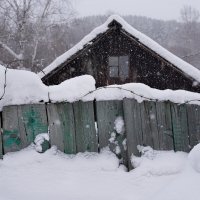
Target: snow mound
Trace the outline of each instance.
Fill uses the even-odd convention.
[[[34,103],[43,102],[47,102],[48,100],[48,87],[44,85],[39,77],[34,73],[27,71],[21,70],[7,69],[7,72],[5,67],[1,66],[0,67],[0,97],[4,97],[3,98],[0,102],[0,110],[1,110],[3,106],[9,105],[20,104]],[[3,96],[4,90],[4,85],[6,82],[6,88],[4,96]],[[5,71],[6,73],[6,81],[5,78]]]
[[[190,152],[188,156],[189,162],[192,167],[195,171],[200,173],[200,144],[199,144],[195,146],[194,147]]]
[[[146,147],[138,146],[138,148],[142,155],[139,157],[132,155],[131,162],[134,168],[136,168],[132,171],[137,171],[135,172],[141,175],[152,175],[156,176],[169,175],[176,174],[182,172],[185,167],[187,160],[187,153],[182,152],[166,151],[158,151],[154,150],[150,147]]]
[[[95,81],[93,77],[89,75],[85,75],[69,79],[65,81],[59,85],[53,86],[49,86],[44,85],[40,78],[34,73],[29,71],[20,70],[8,69],[0,65],[0,110],[2,110],[3,106],[12,105],[32,104],[36,103],[47,102],[72,102],[81,100],[85,101],[89,101],[94,99],[93,95],[85,95],[96,89],[95,88]]]
[[[84,75],[82,76],[76,77],[65,81],[58,85],[54,86],[49,86],[49,95],[51,102],[60,102],[64,101],[73,102],[80,100],[80,99],[84,101],[89,101],[94,99],[93,95],[86,95],[91,91],[92,91],[96,89],[95,84],[95,80],[92,76],[88,75]]]
[[[172,89],[161,90],[153,88],[141,83],[126,83],[128,84],[120,85],[110,85],[105,87],[99,88],[94,92],[94,96],[97,101],[110,100],[121,100],[125,98],[135,99],[140,103],[145,100],[149,101],[153,100],[154,102],[155,100],[162,101],[170,101],[172,102],[181,104],[187,102],[191,104],[198,104],[200,105],[200,94],[198,93],[191,92],[184,90],[170,90]]]
[[[87,172],[96,171],[107,171],[118,170],[119,166],[119,161],[115,155],[111,152],[105,149],[100,153],[91,153],[87,152],[83,153],[79,153],[75,155],[68,155],[63,153],[58,150],[56,146],[52,147],[42,154],[38,153],[35,149],[34,145],[30,145],[30,146],[20,151],[12,153],[8,153],[3,157],[3,161],[0,162],[0,168],[3,166],[15,169],[20,167],[25,168],[33,167],[34,165],[38,165],[39,162],[41,166],[53,169],[54,168],[60,169],[62,171],[89,171]]]
[[[49,139],[49,134],[47,133],[40,133],[42,134],[38,134],[35,138],[34,142],[36,151],[38,152],[42,152],[43,150],[42,145],[45,141],[49,141],[50,137]]]

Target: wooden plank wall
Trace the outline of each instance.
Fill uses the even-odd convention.
[[[199,143],[200,139],[200,106],[194,105],[180,105],[169,102],[156,102],[146,101],[139,103],[133,99],[125,99],[122,101],[114,101],[82,102],[69,103],[41,104],[30,105],[10,106],[4,107],[2,114],[2,121],[0,117],[0,124],[3,129],[2,137],[0,137],[0,158],[3,153],[17,151],[28,146],[34,139],[37,134],[48,132],[49,126],[50,142],[51,146],[56,145],[58,149],[68,154],[72,154],[85,151],[96,152],[107,146],[121,158],[123,163],[131,169],[132,166],[130,160],[132,154],[139,156],[137,145],[151,146],[153,148],[159,150],[171,150],[188,152],[193,146]],[[120,117],[125,121],[125,134],[117,134],[115,127],[115,120]],[[116,153],[117,146],[121,152]],[[98,134],[95,128],[95,122],[98,130]],[[114,133],[115,139],[111,138]],[[3,144],[1,146],[1,138]],[[125,147],[125,141],[127,145]]]
[[[94,112],[94,107],[93,102],[83,102],[79,101],[72,104],[68,103],[48,104],[47,106],[48,120],[49,124],[50,140],[51,145],[56,145],[60,151],[62,151],[68,154],[73,154],[79,152],[83,152],[87,151],[92,152],[98,152],[98,138],[95,127]]]
[[[125,123],[126,129],[128,158],[132,158],[131,157],[132,155],[139,156],[140,154],[137,149],[137,145],[150,146],[154,149],[161,150],[168,150],[183,151],[188,152],[191,147],[198,143],[200,139],[200,106],[184,105],[180,105],[168,102],[157,102],[145,101],[139,104],[136,100],[132,99],[124,99],[123,102]],[[128,165],[130,170],[132,165],[129,159]],[[189,146],[189,137],[191,141]],[[189,118],[191,114],[193,117]]]

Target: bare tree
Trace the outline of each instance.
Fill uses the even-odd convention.
[[[0,47],[4,49],[10,57],[9,59],[19,60],[17,68],[24,68],[27,64],[29,68],[33,68],[35,66],[37,54],[40,42],[46,38],[44,34],[48,31],[47,29],[55,24],[64,22],[68,21],[73,15],[73,10],[68,0],[12,0],[0,0],[0,14],[5,18],[7,29],[10,30],[6,33],[4,38],[0,38]]]
[[[181,36],[182,40],[182,45],[188,50],[184,56],[183,54],[183,58],[190,63],[193,55],[196,56],[199,54],[200,50],[199,45],[200,47],[199,36],[199,24],[200,14],[199,10],[188,5],[187,5],[182,8],[180,13],[181,15],[181,19],[183,23],[183,27]]]
[[[181,18],[184,23],[189,24],[198,22],[199,18],[200,18],[200,14],[198,10],[194,8],[189,5],[185,5],[181,10]]]

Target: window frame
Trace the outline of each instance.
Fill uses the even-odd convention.
[[[120,56],[122,55],[118,56],[109,56],[108,59],[108,63],[109,77],[112,78],[117,78],[123,81],[125,81],[128,77],[129,79],[130,73],[130,57],[127,55]],[[123,68],[121,64],[120,63],[120,57],[123,61],[123,57],[127,57],[127,60],[123,63],[128,62],[126,66],[127,68],[124,70],[128,73],[125,73],[124,78],[123,75],[122,77],[123,73],[121,73]],[[115,72],[113,73],[114,75],[111,74],[111,68],[117,68],[117,73]],[[116,57],[117,59],[117,65],[116,62]]]

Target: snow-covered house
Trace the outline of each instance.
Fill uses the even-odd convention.
[[[132,82],[138,82],[143,83],[157,89],[183,89],[196,92],[200,92],[200,71],[191,65],[174,55],[154,41],[131,26],[120,17],[116,15],[113,15],[102,25],[93,30],[93,31],[82,39],[79,43],[59,57],[48,66],[41,72],[39,74],[45,84],[50,85],[58,84],[69,78],[85,74],[93,75],[96,81],[97,87],[113,84],[122,84]]]

